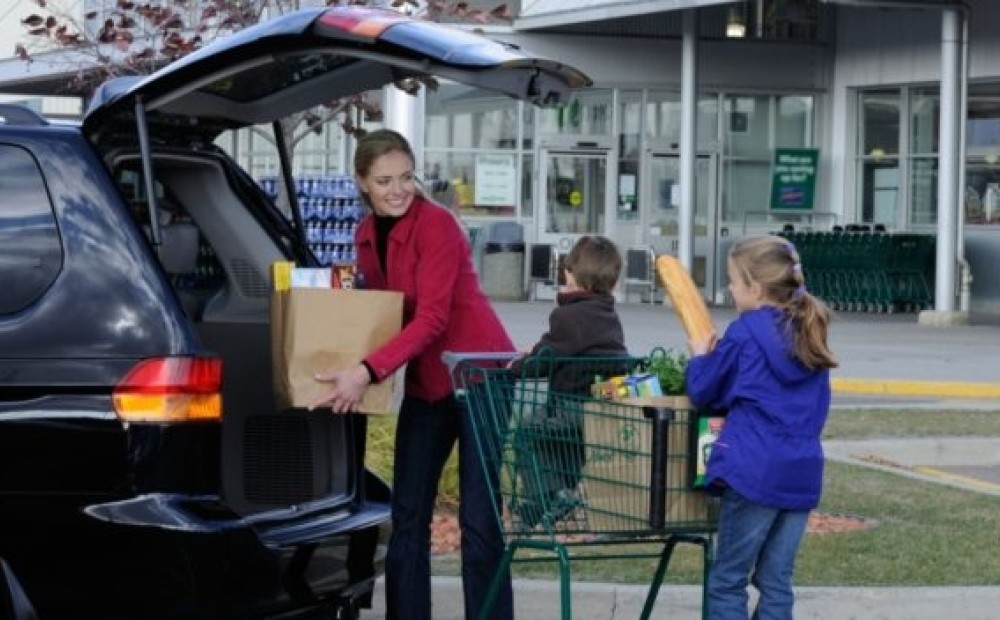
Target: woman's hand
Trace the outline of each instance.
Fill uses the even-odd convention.
[[[700,339],[692,340],[687,341],[692,356],[697,356],[706,354],[715,348],[717,340],[717,336],[714,332]]]
[[[527,353],[523,352],[519,352],[507,362],[505,367],[508,369],[512,369],[512,368],[526,357]]]
[[[320,407],[330,407],[336,413],[346,413],[358,411],[366,388],[370,383],[370,377],[367,369],[362,363],[350,368],[316,374],[315,379],[320,382],[331,384],[331,389],[308,406],[310,411]]]

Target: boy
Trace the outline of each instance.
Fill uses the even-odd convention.
[[[519,429],[527,454],[518,455],[519,471],[524,491],[522,500],[515,508],[523,526],[530,528],[543,519],[553,522],[570,515],[580,503],[576,490],[584,460],[584,446],[578,401],[559,404],[559,394],[587,396],[596,374],[619,374],[626,369],[574,363],[556,363],[555,367],[545,362],[546,356],[553,358],[584,356],[614,357],[627,355],[621,321],[615,310],[613,292],[622,270],[622,257],[613,242],[602,236],[585,236],[580,238],[567,255],[563,267],[566,283],[557,297],[557,306],[549,316],[549,329],[534,346],[526,358],[516,360],[511,366],[515,376],[535,376],[550,373],[548,402],[523,421]],[[523,465],[533,461],[536,470]]]

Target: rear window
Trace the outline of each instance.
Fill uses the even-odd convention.
[[[62,265],[62,250],[55,217],[39,166],[29,152],[17,146],[0,144],[0,209],[0,292],[0,315],[13,314],[26,308],[39,298],[54,281]]]
[[[260,101],[268,96],[299,84],[326,75],[358,60],[336,54],[308,53],[278,58],[264,66],[255,66],[235,76],[229,76],[206,86],[201,90],[241,103]]]

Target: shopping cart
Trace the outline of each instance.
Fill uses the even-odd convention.
[[[700,490],[694,490],[697,414],[682,397],[610,400],[590,395],[591,384],[615,375],[640,373],[649,363],[649,358],[619,357],[555,357],[544,355],[522,360],[517,371],[501,367],[512,355],[445,352],[443,359],[451,370],[456,392],[471,417],[478,449],[494,501],[493,510],[504,536],[505,552],[479,616],[484,619],[492,609],[502,578],[520,550],[531,550],[530,557],[518,557],[516,561],[559,561],[562,618],[571,619],[570,559],[659,558],[640,618],[649,618],[675,546],[684,542],[702,547],[703,586],[713,558],[718,504]],[[707,607],[703,588],[703,617]],[[595,552],[598,545],[605,545],[602,553]]]

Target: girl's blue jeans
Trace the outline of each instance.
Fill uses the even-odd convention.
[[[495,475],[492,485],[488,484],[476,445],[476,440],[469,414],[453,396],[433,403],[406,396],[398,416],[393,470],[392,529],[386,561],[386,605],[388,620],[431,620],[430,529],[439,481],[445,463],[458,440],[461,547],[462,576],[466,619],[475,619],[504,552],[504,543],[489,490],[498,488]],[[492,620],[512,619],[512,593],[509,571],[502,578],[499,594],[490,616]]]
[[[726,488],[721,499],[716,559],[710,570],[708,589],[708,608],[710,620],[746,620],[748,616],[748,586],[751,582],[760,594],[758,603],[752,616],[753,620],[792,620],[794,599],[792,584],[795,556],[807,525],[809,511],[784,510],[762,506],[749,501],[731,488]]]

